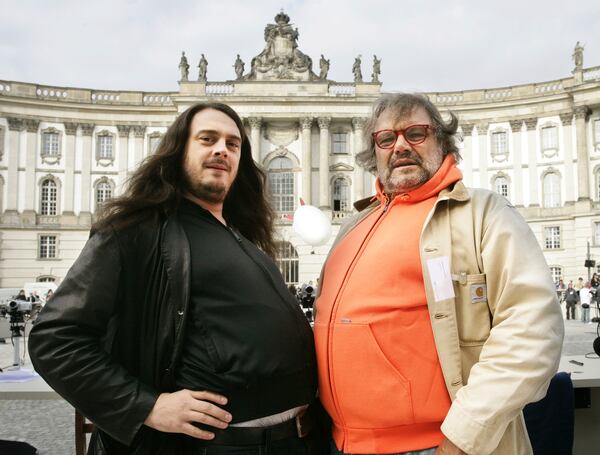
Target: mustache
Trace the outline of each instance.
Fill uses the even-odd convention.
[[[222,166],[226,168],[228,172],[229,171],[231,170],[229,163],[225,160],[218,158],[214,158],[212,159],[207,161],[203,163],[203,168],[206,168],[215,165]]]
[[[423,161],[421,156],[415,152],[409,150],[397,154],[393,154],[390,160],[390,167],[395,167],[399,164],[404,161],[411,161],[418,165],[422,165]]]

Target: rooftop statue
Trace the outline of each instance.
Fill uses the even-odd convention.
[[[198,66],[199,70],[199,74],[198,81],[202,82],[206,82],[207,80],[207,67],[208,63],[204,55],[205,54],[201,54],[201,58],[199,63]]]
[[[379,76],[381,73],[380,64],[381,66],[381,59],[377,59],[377,55],[374,55],[373,58],[372,82],[376,83],[380,82],[379,80]]]
[[[352,68],[352,72],[354,76],[354,82],[357,83],[362,83],[363,81],[361,69],[361,55],[358,55],[355,60]]]
[[[584,46],[581,45],[579,41],[577,41],[572,56],[572,58],[575,64],[575,68],[574,69],[575,71],[582,70],[583,66],[583,56]]]
[[[242,79],[244,70],[245,64],[241,59],[239,54],[237,54],[237,57],[235,62],[233,66],[236,74],[236,79],[238,80]]]
[[[324,80],[328,79],[327,78],[328,73],[330,65],[330,60],[327,59],[326,60],[322,53],[319,64],[320,62],[320,68],[319,79]]]
[[[265,48],[261,53],[252,59],[250,73],[244,76],[244,80],[302,80],[306,81],[318,79],[312,70],[312,60],[298,49],[297,41],[299,36],[298,30],[289,25],[289,16],[282,12],[275,16],[275,24],[268,24],[264,30]]]
[[[180,72],[180,81],[188,81],[189,71],[189,65],[187,59],[185,55],[185,52],[182,52],[182,56],[181,57],[179,66]]]

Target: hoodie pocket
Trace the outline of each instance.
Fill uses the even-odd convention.
[[[378,343],[369,324],[336,323],[334,327],[331,364],[332,371],[330,376],[334,382],[334,392],[344,425],[353,428],[387,428],[414,423],[410,383],[387,358]]]

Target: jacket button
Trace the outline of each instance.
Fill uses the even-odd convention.
[[[180,309],[180,311],[179,309],[177,313],[179,316],[183,316],[184,312],[184,311]]]

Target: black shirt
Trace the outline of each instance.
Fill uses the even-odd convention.
[[[207,390],[223,394],[229,400],[226,408],[233,414],[233,422],[239,422],[277,413],[312,401],[316,391],[316,363],[311,329],[296,301],[290,294],[274,262],[253,244],[238,233],[218,221],[211,213],[190,201],[183,200],[178,212],[179,217],[190,244],[191,267],[190,308],[180,363],[176,377],[177,386],[194,390]]]

